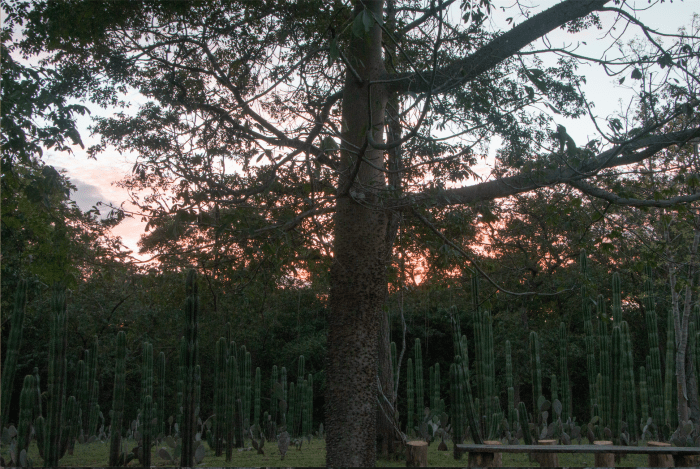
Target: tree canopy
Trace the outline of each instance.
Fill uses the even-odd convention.
[[[265,268],[284,279],[304,270],[314,275],[331,268],[326,402],[327,460],[329,465],[374,465],[380,364],[388,353],[382,309],[398,233],[409,233],[418,251],[436,255],[431,244],[454,254],[483,275],[488,273],[470,242],[475,223],[496,227],[507,242],[497,247],[517,259],[538,236],[551,252],[524,259],[527,267],[511,274],[524,280],[576,256],[573,248],[586,236],[603,246],[608,234],[592,235],[593,227],[613,206],[675,209],[700,200],[692,158],[678,157],[678,150],[699,135],[697,94],[700,50],[697,21],[684,32],[657,32],[642,24],[632,4],[607,0],[564,0],[540,10],[517,2],[508,6],[492,1],[274,1],[103,2],[75,1],[8,2],[6,8],[24,35],[13,44],[15,52],[40,58],[42,65],[60,77],[52,91],[63,98],[79,98],[101,106],[121,108],[113,116],[96,118],[92,130],[102,142],[88,150],[93,157],[112,148],[139,154],[133,172],[123,181],[149,225],[141,249],[160,256],[164,266],[180,269],[192,265],[231,283],[248,279],[246,273]],[[587,64],[601,67],[621,84],[627,79],[635,95],[626,114],[599,117],[582,89]],[[583,30],[599,30],[611,24],[634,29],[645,39],[625,45],[609,30],[603,39],[613,52],[589,57],[574,46],[559,47],[545,38],[561,30],[573,38]],[[575,142],[558,119],[591,119],[599,134],[588,142]],[[572,210],[581,216],[567,225],[578,238],[558,237],[556,243],[547,240],[554,223],[565,223]],[[474,167],[500,141],[492,174],[481,180]],[[527,284],[545,293],[556,293],[556,285]],[[565,215],[542,214],[542,200]],[[130,93],[140,96],[130,107],[124,96]],[[520,225],[527,224],[533,235],[525,235]],[[500,13],[511,15],[498,27]]]

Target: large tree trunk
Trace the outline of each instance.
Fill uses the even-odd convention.
[[[383,153],[367,145],[366,133],[371,128],[375,141],[383,141],[383,127],[386,96],[382,86],[369,86],[370,80],[380,77],[384,70],[381,45],[381,28],[374,20],[370,30],[360,38],[354,36],[348,56],[349,64],[355,71],[348,70],[342,104],[342,134],[340,171],[334,226],[334,255],[331,277],[329,332],[328,340],[326,414],[327,436],[327,465],[332,466],[374,466],[376,459],[376,420],[378,357],[381,309],[385,296],[385,237],[388,217],[380,207],[379,192],[385,188],[384,174],[372,166],[383,167]],[[365,1],[355,6],[355,16],[366,8],[377,18],[383,18],[383,1]]]

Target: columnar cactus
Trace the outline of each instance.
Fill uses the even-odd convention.
[[[89,399],[87,436],[96,435],[98,430],[97,428],[99,412],[98,398],[99,394],[99,384],[97,378],[98,346],[98,339],[95,334],[89,356],[89,361],[87,361],[88,381],[91,391]]]
[[[614,326],[612,338],[613,374],[612,416],[611,427],[612,434],[614,441],[618,441],[620,436],[622,420],[622,374],[622,348],[621,331],[619,326]]]
[[[623,398],[630,436],[635,440],[638,438],[637,411],[637,404],[633,357],[631,339],[628,323],[625,321],[621,321],[621,326],[623,350],[622,360],[624,364],[624,387]]]
[[[645,316],[647,329],[650,354],[649,361],[647,365],[648,379],[652,384],[648,385],[649,393],[650,412],[655,425],[660,428],[664,421],[663,408],[663,387],[661,373],[661,367],[660,352],[658,338],[658,333],[657,316],[655,308],[656,303],[653,285],[653,272],[650,266],[645,266],[646,279],[644,283],[645,294],[644,298],[645,302]]]
[[[520,401],[518,410],[519,414],[519,420],[523,433],[524,440],[525,444],[529,445],[533,445],[533,439],[530,431],[529,424],[529,420],[527,410],[524,402]]]
[[[271,376],[270,396],[271,394],[270,411],[271,421],[276,423],[277,421],[278,400],[275,396],[276,385],[278,384],[279,380],[279,374],[277,366],[273,364]]]
[[[396,343],[392,341],[390,345],[390,355],[392,370],[392,382],[395,387],[399,376],[398,369],[398,361],[397,348]]]
[[[251,355],[249,351],[245,351],[244,358],[244,382],[245,388],[244,417],[244,421],[246,425],[250,425],[251,414],[252,408],[252,364]]]
[[[223,445],[225,429],[225,412],[226,372],[226,363],[228,352],[226,338],[222,337],[216,342],[214,397],[214,423],[213,428],[215,456],[220,457],[223,453]]]
[[[565,323],[561,321],[559,331],[559,356],[561,388],[562,418],[563,421],[567,421],[571,416],[571,404],[569,380],[568,367],[568,332]]]
[[[289,390],[288,394],[289,398],[289,410],[287,414],[287,427],[288,425],[290,435],[296,436],[295,430],[297,427],[298,423],[296,419],[297,414],[296,409],[298,404],[297,393],[297,387],[293,380],[289,384]]]
[[[178,428],[178,433],[182,434],[183,428],[184,402],[185,390],[185,384],[187,379],[186,372],[186,362],[188,350],[187,341],[183,335],[180,342],[177,390],[177,406],[176,410],[177,416],[176,420]]]
[[[124,331],[119,331],[117,335],[116,363],[112,410],[111,417],[111,435],[109,461],[109,466],[121,466],[121,435],[123,423],[124,411],[125,389],[125,373],[126,339],[126,335]]]
[[[158,424],[155,433],[158,435],[165,435],[165,415],[164,411],[165,405],[165,354],[161,351],[159,354],[157,364],[158,388],[157,414]]]
[[[33,375],[26,375],[23,382],[22,390],[20,396],[20,407],[19,420],[17,432],[17,441],[16,454],[20,454],[22,450],[28,451],[31,433],[31,427],[34,401],[35,379]],[[19,465],[19,461],[15,461],[15,465]]]
[[[558,384],[556,374],[552,372],[550,380],[551,402],[554,402],[555,400],[559,400],[558,388]]]
[[[621,296],[621,285],[619,273],[615,272],[612,278],[612,298],[613,302],[612,309],[613,321],[613,325],[616,326],[620,325],[622,319]]]
[[[529,338],[531,369],[531,374],[533,394],[534,409],[538,409],[538,402],[542,393],[542,375],[540,357],[538,336],[535,331],[531,331]]]
[[[226,362],[226,385],[225,408],[226,415],[225,419],[226,425],[226,461],[230,462],[232,458],[234,443],[234,438],[238,439],[236,429],[243,426],[239,424],[240,417],[236,411],[236,405],[239,375],[237,363],[235,355],[235,348],[230,349],[233,353],[230,354]]]
[[[425,405],[424,396],[424,378],[422,362],[422,353],[420,339],[416,338],[414,350],[415,354],[415,371],[414,375],[415,383],[415,410],[418,422],[418,425],[420,425],[422,418]]]
[[[677,403],[675,389],[676,380],[675,371],[675,350],[676,346],[675,339],[675,331],[672,313],[667,314],[667,334],[666,349],[665,372],[664,403],[664,414],[665,422],[672,430],[678,427],[676,407]]]
[[[42,433],[43,441],[38,441],[39,444],[43,443],[43,459],[46,467],[57,466],[61,456],[61,425],[63,421],[63,415],[65,400],[65,373],[67,366],[65,355],[67,342],[65,293],[62,288],[54,287],[51,303],[53,311],[50,328],[51,334],[49,346],[48,403],[46,420],[40,418],[41,422],[37,422],[37,427],[44,426],[44,429],[37,429],[37,437]]]
[[[608,335],[608,320],[606,312],[606,305],[603,295],[598,295],[597,308],[598,317],[601,319],[599,333],[600,363],[600,373],[602,377],[601,386],[599,392],[598,402],[601,407],[601,412],[604,426],[612,427],[612,404],[613,402],[612,383],[610,363],[611,356],[610,351],[610,339]]]
[[[454,363],[450,365],[450,398],[451,404],[450,408],[451,412],[452,432],[452,439],[455,444],[461,444],[464,438],[463,431],[465,426],[463,420],[463,418],[465,411],[462,406],[464,401],[462,395],[461,384],[459,380],[458,369],[457,370],[458,364]],[[455,455],[459,456],[459,451],[455,451]]]
[[[18,282],[13,311],[11,319],[11,327],[5,357],[5,363],[2,371],[1,386],[0,390],[1,394],[0,399],[1,403],[0,412],[0,429],[9,411],[13,388],[17,362],[23,334],[23,325],[26,306],[27,288],[27,283],[25,279]]]
[[[186,288],[187,300],[184,317],[185,321],[185,335],[186,351],[184,363],[185,370],[183,392],[183,418],[181,434],[182,438],[181,466],[190,467],[194,466],[194,440],[196,428],[196,416],[195,412],[197,379],[196,374],[198,351],[198,321],[199,307],[198,288],[195,270],[190,270],[187,275]]]
[[[490,311],[477,310],[476,314],[475,328],[476,354],[476,359],[477,387],[479,394],[479,400],[481,405],[481,409],[477,408],[480,416],[484,415],[489,423],[495,410],[493,405],[496,394],[495,389],[495,368],[493,346],[493,337]]]
[[[407,364],[407,419],[406,434],[411,435],[413,430],[414,414],[415,403],[414,380],[414,372],[412,359],[408,357]]]
[[[506,373],[506,382],[508,398],[508,416],[509,428],[513,429],[516,418],[516,414],[514,394],[514,390],[512,366],[511,347],[511,343],[507,340],[505,344]]]
[[[597,402],[597,394],[595,388],[597,374],[595,358],[595,341],[591,315],[591,305],[586,296],[584,303],[584,324],[587,365],[587,373],[589,388],[589,406],[591,414],[591,419],[593,416],[593,409]]]
[[[309,372],[307,379],[307,427],[304,435],[311,435],[313,426],[313,375]]]
[[[142,438],[141,445],[142,454],[140,456],[140,461],[144,467],[151,467],[151,450],[153,434],[153,428],[152,421],[154,416],[153,411],[153,349],[152,344],[148,342],[143,343],[142,367],[141,398],[141,434]]]
[[[640,380],[639,391],[640,397],[641,417],[641,421],[646,423],[649,417],[650,417],[649,408],[648,389],[647,385],[646,370],[645,366],[640,366],[639,369]]]
[[[261,371],[259,367],[256,367],[255,378],[254,403],[254,414],[253,423],[256,425],[260,425],[261,399]]]
[[[471,433],[472,438],[475,444],[483,444],[483,440],[479,429],[478,416],[474,403],[472,391],[463,363],[457,364],[457,369],[460,385],[463,401],[462,408],[466,410],[467,420]]]

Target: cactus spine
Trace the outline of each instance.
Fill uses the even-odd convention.
[[[190,467],[194,466],[194,449],[193,445],[196,428],[195,408],[196,404],[195,396],[197,383],[196,374],[198,351],[198,338],[197,340],[199,307],[198,288],[195,270],[190,270],[187,275],[186,286],[187,300],[185,310],[185,346],[183,398],[182,439],[181,466]]]
[[[571,403],[568,368],[568,332],[565,323],[561,321],[559,331],[560,373],[562,402],[562,420],[567,421],[571,416]]]
[[[530,351],[531,373],[534,408],[538,410],[538,403],[542,394],[542,377],[540,357],[538,336],[535,331],[531,331],[529,338]]]
[[[11,322],[11,326],[5,359],[5,363],[3,368],[0,389],[1,394],[0,398],[1,402],[0,413],[0,428],[2,428],[3,421],[8,414],[11,400],[18,357],[22,339],[24,318],[26,308],[27,286],[26,280],[19,280],[15,294],[15,299]]]
[[[120,331],[117,335],[117,344],[115,373],[111,425],[111,434],[109,464],[111,466],[121,466],[120,458],[121,456],[121,433],[123,424],[125,392],[125,373],[126,339],[126,335],[124,331]]]
[[[413,363],[411,358],[408,358],[407,363],[407,422],[406,431],[407,435],[411,435],[413,430],[414,410],[415,403]]]

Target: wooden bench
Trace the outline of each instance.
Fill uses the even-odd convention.
[[[455,449],[462,453],[470,453],[470,461],[495,461],[488,466],[497,467],[496,461],[501,459],[493,456],[499,453],[528,453],[536,455],[552,455],[572,453],[582,453],[598,455],[633,454],[647,454],[649,458],[649,467],[692,467],[698,465],[697,455],[700,455],[700,447],[673,447],[666,443],[662,444],[651,445],[655,442],[649,442],[650,446],[628,446],[602,445],[598,444],[594,445],[529,445],[461,444],[455,445]],[[604,464],[609,468],[613,465]]]

